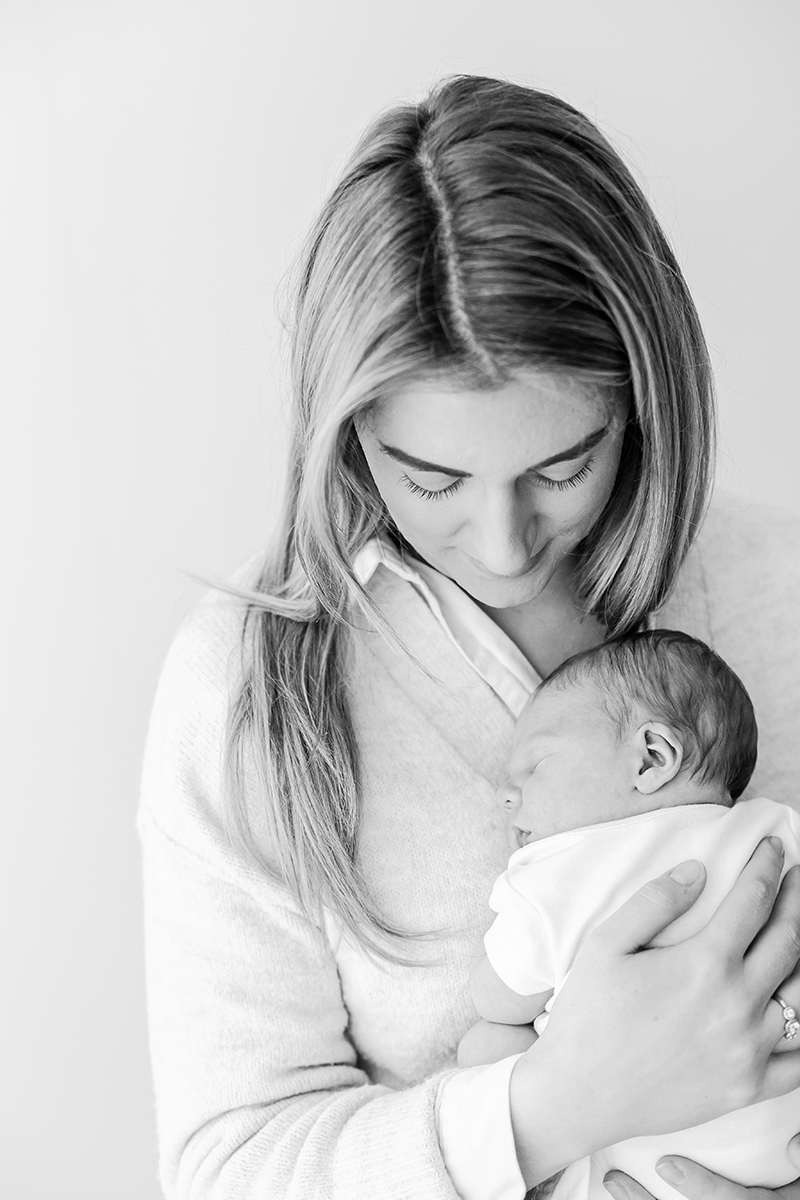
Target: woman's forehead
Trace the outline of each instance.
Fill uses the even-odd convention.
[[[608,422],[617,407],[600,387],[562,375],[527,372],[518,374],[502,386],[490,390],[448,386],[441,380],[408,384],[379,403],[371,414],[367,425],[377,438],[409,454],[471,473],[497,465],[506,468],[512,462],[525,469],[581,441]]]

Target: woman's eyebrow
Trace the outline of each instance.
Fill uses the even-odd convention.
[[[596,430],[574,445],[545,459],[526,469],[524,473],[531,473],[564,461],[568,461],[596,447],[608,433],[610,425],[607,424]],[[419,459],[398,448],[379,441],[380,450],[402,464],[418,471],[445,474],[457,478],[470,478],[472,473]]]

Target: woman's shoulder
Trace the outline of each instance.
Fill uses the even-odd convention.
[[[797,574],[800,570],[800,516],[777,506],[753,502],[724,492],[715,494],[696,542],[696,550],[702,558],[705,572],[709,579],[739,580],[742,587],[748,583],[758,588],[759,581],[776,575]]]
[[[154,823],[164,834],[203,855],[209,849],[207,835],[220,829],[226,735],[231,702],[242,679],[246,601],[227,589],[244,588],[253,580],[254,568],[251,560],[219,587],[211,588],[192,609],[175,634],[162,668],[151,714],[143,768],[139,824]]]
[[[160,676],[156,698],[156,708],[166,700],[183,708],[200,709],[207,703],[214,704],[226,701],[232,685],[241,672],[245,618],[247,607],[246,590],[255,583],[255,560],[249,560],[225,581],[213,586],[196,602],[178,628],[166,656]]]
[[[695,577],[704,592],[712,633],[726,641],[732,636],[740,638],[755,636],[757,630],[765,634],[796,627],[800,594],[800,517],[779,507],[749,502],[723,493],[715,496],[686,566],[686,575]]]
[[[653,615],[653,622],[663,627],[680,628],[709,643],[743,676],[764,675],[774,681],[779,660],[783,670],[799,674],[792,684],[796,691],[800,682],[800,516],[769,505],[751,503],[726,494],[716,494],[705,521],[679,573],[675,587],[665,604]]]
[[[675,593],[668,604],[670,625],[698,635],[716,650],[741,678],[753,701],[759,725],[759,760],[748,794],[764,794],[797,807],[793,757],[800,732],[800,518],[789,511],[716,495],[703,527],[681,573]],[[690,612],[692,621],[683,620]]]
[[[773,620],[781,624],[796,617],[800,585],[800,516],[779,507],[753,502],[725,493],[715,493],[711,506],[679,576],[672,604],[692,604],[696,610],[702,605],[711,632],[723,633],[728,626],[744,629]]]

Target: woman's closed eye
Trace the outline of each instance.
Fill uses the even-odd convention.
[[[412,480],[407,474],[403,473],[401,479],[404,485],[414,494],[430,500],[441,499],[453,494],[464,482],[463,478],[459,478],[455,480],[450,484],[440,489],[428,489],[423,487]]]
[[[587,478],[591,471],[593,459],[589,458],[586,463],[571,475],[563,479],[555,479],[536,473],[530,473],[524,477],[536,485],[549,489],[563,490],[576,487]],[[421,486],[404,473],[401,476],[401,481],[413,494],[418,495],[425,499],[434,500],[442,499],[452,495],[464,484],[464,478],[458,478],[448,485],[439,489],[431,489]]]
[[[593,459],[589,458],[586,463],[571,475],[563,479],[553,479],[536,473],[534,477],[536,483],[547,488],[553,488],[561,490],[568,488],[574,488],[584,481],[590,473],[592,468]]]

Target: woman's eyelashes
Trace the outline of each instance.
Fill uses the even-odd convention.
[[[571,476],[562,480],[552,480],[545,476],[538,475],[534,477],[537,484],[549,488],[555,488],[561,490],[578,486],[590,474],[592,467],[593,459],[590,458],[582,467]]]
[[[550,489],[564,490],[578,486],[591,472],[593,460],[590,458],[583,466],[572,475],[562,480],[555,480],[542,475],[533,474],[525,476],[537,485]],[[401,482],[414,494],[429,500],[439,500],[452,495],[462,486],[464,479],[460,477],[442,489],[426,489],[414,481],[404,472],[401,476]]]
[[[416,483],[407,475],[404,472],[400,478],[404,485],[414,494],[430,500],[441,499],[453,494],[463,484],[463,478],[459,478],[449,485],[441,489],[433,490],[424,488]]]

